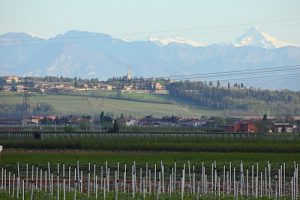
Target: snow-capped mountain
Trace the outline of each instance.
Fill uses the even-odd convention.
[[[206,46],[205,44],[189,39],[187,39],[179,37],[161,37],[151,36],[145,41],[155,42],[156,44],[164,46],[165,45],[174,44],[187,45],[195,47]]]
[[[13,74],[22,76],[26,75],[43,76],[47,75],[56,76],[91,78],[98,78],[104,80],[111,77],[116,77],[123,76],[126,72],[129,65],[131,68],[134,76],[153,77],[175,75],[217,72],[224,71],[250,69],[262,67],[268,67],[294,65],[300,64],[300,47],[294,46],[286,46],[271,37],[267,37],[256,29],[254,29],[244,36],[237,40],[237,46],[230,44],[217,44],[204,46],[200,43],[183,39],[173,38],[158,38],[152,37],[147,40],[129,41],[114,38],[107,34],[86,32],[82,31],[71,31],[49,39],[43,39],[23,33],[11,33],[0,36],[0,76],[9,75]],[[280,81],[269,81],[262,86],[275,89],[282,88],[286,88],[300,90],[300,80],[297,76],[292,79]],[[256,81],[247,85],[262,87]]]
[[[269,49],[274,48],[278,48],[286,46],[292,46],[291,44],[278,40],[277,38],[267,33],[263,32],[260,28],[256,27],[253,27],[248,30],[235,41],[234,45],[239,47],[240,46],[252,46],[265,48]]]

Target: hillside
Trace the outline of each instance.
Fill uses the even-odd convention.
[[[169,85],[170,95],[194,102],[198,106],[203,108],[222,111],[227,110],[232,110],[250,113],[268,113],[274,115],[300,115],[300,92],[296,92],[285,90],[277,91],[256,89],[252,88],[246,88],[242,85],[237,85],[225,87],[208,85],[202,82],[175,82]]]
[[[171,95],[153,94],[120,93],[116,91],[84,91],[65,94],[45,94],[33,93],[30,99],[32,112],[37,115],[54,114],[99,114],[102,110],[115,116],[123,115],[128,116],[141,117],[147,115],[151,115],[160,117],[174,115],[185,117],[216,116],[247,116],[262,115],[267,112],[270,115],[300,115],[300,92],[260,90],[233,87],[229,89],[224,87],[217,87],[207,86],[201,82],[175,82],[168,86]],[[22,115],[22,111],[21,107],[22,101],[22,94],[12,93],[0,93],[0,116]]]
[[[44,115],[47,114],[99,114],[102,110],[115,116],[121,115],[122,113],[127,116],[141,117],[147,115],[151,115],[160,117],[163,116],[169,116],[173,114],[178,116],[187,117],[199,117],[204,115],[211,116],[221,115],[222,112],[207,110],[186,104],[182,101],[176,101],[176,98],[168,97],[169,100],[162,96],[153,96],[149,94],[148,96],[141,98],[135,96],[135,100],[124,100],[108,97],[104,98],[96,97],[65,95],[50,95],[34,94],[31,98],[31,105],[36,114]],[[0,93],[0,116],[17,115],[22,115],[20,107],[22,100],[22,94],[4,93]],[[158,98],[164,103],[158,103]],[[150,99],[155,99],[152,103]],[[146,102],[144,98],[148,99]]]

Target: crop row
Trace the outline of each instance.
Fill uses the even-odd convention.
[[[166,168],[163,161],[152,166],[148,165],[148,162],[141,166],[137,166],[135,162],[129,165],[125,164],[123,166],[118,163],[111,166],[106,163],[100,166],[94,164],[82,165],[78,162],[71,166],[58,163],[41,167],[27,164],[23,166],[18,165],[12,171],[1,167],[0,196],[6,194],[10,197],[23,200],[28,199],[118,199],[214,199],[236,199],[240,198],[255,199],[261,198],[276,199],[289,199],[296,200],[299,196],[299,166],[297,162],[292,163],[293,167],[289,170],[286,169],[286,163],[282,163],[276,168],[269,162],[262,169],[258,163],[246,167],[242,160],[237,166],[230,163],[217,168],[217,162],[213,162],[206,164],[202,162],[198,165],[193,165],[188,161],[180,167],[175,161],[171,168]]]
[[[89,150],[106,150],[129,151],[166,151],[189,152],[264,152],[287,153],[295,153],[300,152],[300,142],[297,140],[266,140],[256,139],[238,138],[240,139],[232,138],[224,139],[214,138],[216,139],[199,137],[123,137],[103,137],[95,138],[91,137],[83,138],[71,138],[62,136],[57,138],[35,139],[11,140],[0,140],[2,145],[6,148],[40,149],[66,149]]]

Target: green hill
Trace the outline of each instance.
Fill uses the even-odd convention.
[[[167,85],[171,95],[164,94],[142,93],[130,93],[115,91],[91,90],[93,91],[80,91],[64,93],[48,94],[32,93],[30,99],[32,112],[37,115],[60,114],[99,114],[102,110],[112,115],[117,116],[121,115],[139,117],[147,115],[152,115],[157,117],[175,115],[182,117],[221,116],[261,116],[266,113],[269,115],[300,115],[300,93],[286,90],[279,91],[275,91],[246,88],[237,85],[233,87],[224,87],[210,86],[200,82],[175,82]],[[0,116],[15,115],[22,115],[22,93],[6,93],[2,92],[0,95]]]
[[[189,105],[187,101],[185,102],[172,97],[168,95],[138,94],[126,94],[128,98],[127,100],[106,96],[105,98],[101,97],[93,97],[87,94],[67,95],[63,95],[61,94],[57,95],[51,94],[52,95],[35,94],[37,93],[31,95],[30,101],[32,109],[35,109],[39,114],[98,114],[102,111],[115,115],[119,115],[122,113],[126,116],[142,117],[146,115],[161,116],[172,115],[172,114],[184,117],[199,117],[205,115],[214,116],[224,114],[221,112],[201,109],[192,105]],[[22,114],[20,109],[22,101],[22,94],[10,93],[0,93],[0,115],[17,114]],[[43,112],[44,107],[46,107],[45,111]]]

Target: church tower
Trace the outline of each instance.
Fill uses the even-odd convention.
[[[129,65],[127,72],[127,80],[131,80],[132,78],[131,69]]]

